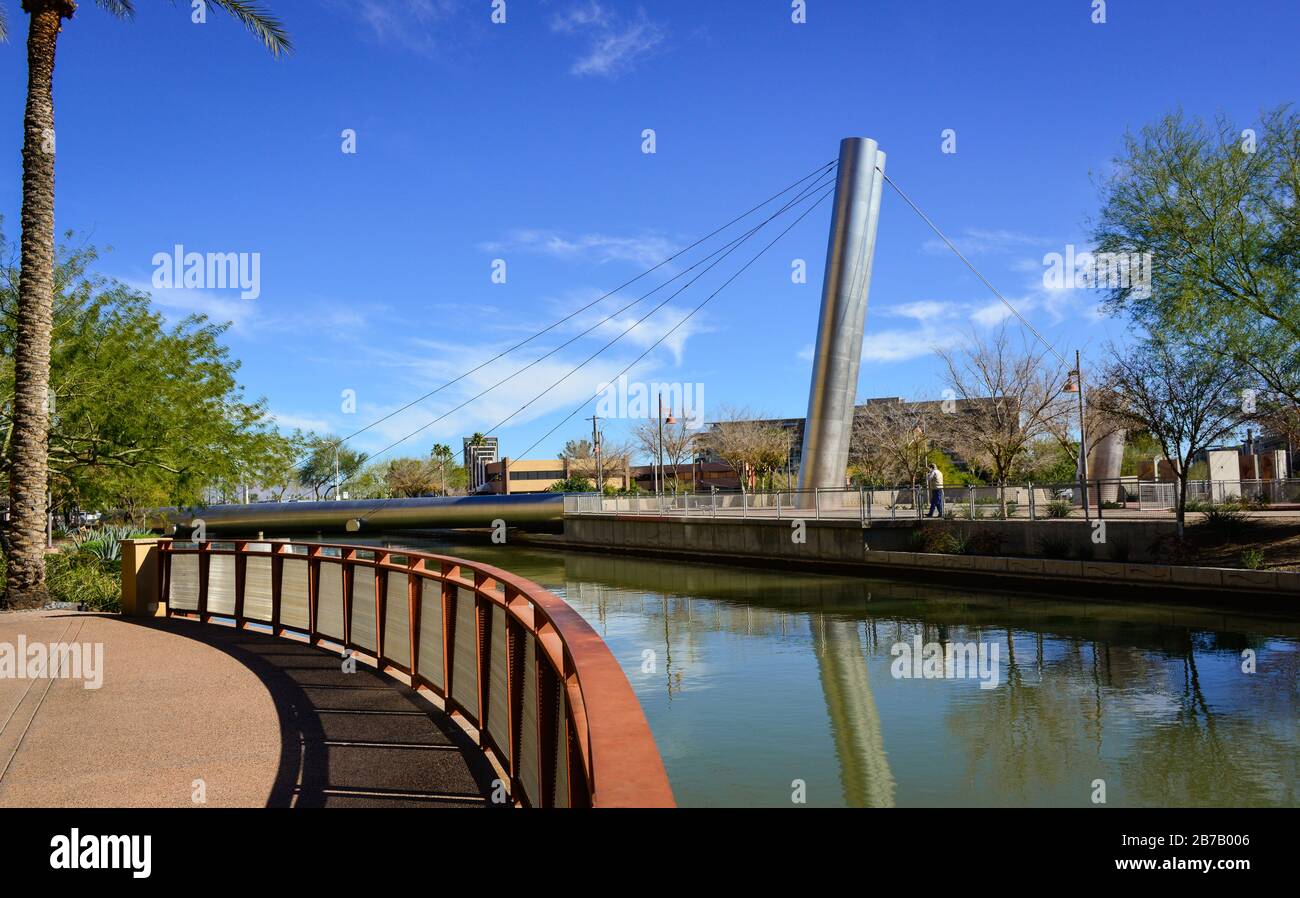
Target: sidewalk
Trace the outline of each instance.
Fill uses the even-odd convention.
[[[343,673],[337,654],[252,631],[175,619],[132,620],[113,615],[59,611],[0,613],[0,651],[16,652],[21,642],[102,644],[102,687],[88,690],[85,679],[0,676],[0,806],[329,806],[360,805],[483,806],[494,775],[460,728],[409,689],[359,663],[356,673]]]

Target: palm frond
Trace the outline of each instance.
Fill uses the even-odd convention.
[[[7,22],[3,7],[0,5],[0,41],[7,41]]]
[[[116,17],[125,20],[130,20],[134,18],[135,12],[131,0],[97,0],[97,4]]]
[[[279,57],[283,53],[290,53],[293,48],[289,37],[280,21],[256,3],[243,0],[210,0],[213,6],[223,10],[242,23],[257,37],[261,40],[273,56]]]

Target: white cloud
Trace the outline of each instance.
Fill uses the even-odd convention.
[[[557,435],[582,425],[577,416],[561,425],[562,417],[594,399],[602,384],[614,381],[636,355],[595,359],[574,372],[574,367],[591,353],[575,353],[573,358],[553,356],[526,367],[540,352],[525,356],[509,356],[492,362],[413,407],[400,412],[356,438],[357,446],[374,453],[424,427],[419,434],[399,444],[388,455],[420,453],[433,441],[452,443],[459,452],[459,435],[497,428],[503,420],[510,419],[497,433],[544,418],[548,425],[560,425]],[[386,351],[385,362],[400,371],[412,394],[385,406],[368,404],[358,408],[357,421],[370,421],[390,413],[415,396],[428,391],[429,384],[443,384],[482,363],[505,347],[473,346],[424,340],[416,341],[412,352]],[[652,356],[628,370],[629,377],[645,379],[657,368]],[[529,447],[517,444],[512,454],[521,456]],[[395,397],[401,389],[389,390]]]
[[[355,0],[350,5],[378,40],[402,45],[408,49],[424,52],[433,51],[438,43],[434,29],[453,16],[461,7],[461,0],[370,0]]]
[[[594,0],[584,4],[571,4],[567,10],[552,19],[552,30],[558,33],[586,36],[587,42],[586,51],[572,64],[571,73],[579,76],[594,75],[613,78],[632,70],[638,63],[658,50],[666,38],[666,29],[649,19],[643,10],[638,9],[635,18],[625,19]]]
[[[615,261],[628,262],[645,267],[657,265],[678,251],[679,247],[672,241],[660,235],[650,234],[621,237],[597,233],[592,233],[574,237],[566,236],[554,231],[535,229],[517,229],[509,233],[505,239],[480,244],[480,248],[488,252],[525,251],[539,253],[566,260],[585,260],[600,263]]]
[[[862,356],[862,362],[900,362],[932,354],[939,341],[938,331],[929,324],[912,330],[898,330],[868,331],[864,337]]]
[[[323,418],[310,415],[301,415],[283,412],[271,411],[266,416],[273,424],[283,430],[290,431],[294,429],[301,429],[305,431],[314,431],[318,433],[327,433],[333,430],[332,423]]]
[[[966,256],[1009,252],[1016,249],[1031,246],[1044,246],[1050,243],[1046,239],[1008,230],[996,230],[973,228],[966,228],[957,236],[948,238]],[[923,250],[928,253],[939,255],[951,252],[950,247],[937,237],[926,241],[923,245]]]
[[[883,307],[879,310],[881,314],[899,317],[912,318],[918,320],[930,320],[953,316],[959,309],[958,304],[950,301],[922,300],[908,303]]]
[[[653,305],[647,300],[644,309],[639,305],[598,325],[593,333],[607,340],[618,337],[620,341],[642,349],[648,349],[660,341],[659,345],[671,353],[676,364],[681,365],[686,342],[692,336],[703,331],[702,322],[698,315],[688,318],[689,308],[670,303],[650,314]]]
[[[173,323],[190,314],[201,314],[218,323],[230,322],[232,329],[237,333],[244,333],[254,321],[259,321],[261,317],[258,299],[240,299],[237,293],[223,294],[208,290],[189,288],[156,288],[149,282],[122,280],[131,289],[150,294],[154,305],[160,310],[168,321]]]
[[[971,320],[984,327],[994,327],[1013,315],[1011,310],[1000,301],[994,300],[974,310],[970,315]]]

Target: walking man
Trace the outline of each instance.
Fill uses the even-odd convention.
[[[943,475],[934,463],[930,463],[927,467],[926,481],[930,494],[930,505],[926,515],[927,518],[933,516],[937,510],[938,517],[942,518],[944,514]]]

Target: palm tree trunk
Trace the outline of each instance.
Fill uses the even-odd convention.
[[[15,364],[14,428],[10,448],[10,490],[9,553],[5,603],[14,607],[32,607],[45,602],[44,562],[48,472],[48,396],[54,269],[54,127],[52,83],[56,46],[62,18],[71,18],[76,6],[68,0],[23,0],[30,19],[27,45],[29,77],[24,125],[21,260]]]

